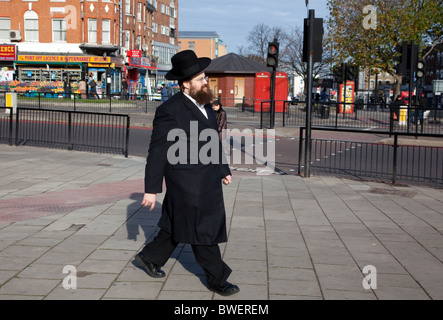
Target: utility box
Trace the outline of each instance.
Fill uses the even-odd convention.
[[[13,92],[10,92],[6,93],[6,113],[8,113],[8,115],[11,111],[12,109],[13,114],[15,114],[17,110],[17,93]]]
[[[401,106],[400,107],[399,124],[400,125],[407,125],[408,117],[407,112],[408,114],[408,106],[403,105]]]

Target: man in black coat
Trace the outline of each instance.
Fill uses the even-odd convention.
[[[212,61],[208,58],[198,58],[192,50],[178,52],[171,60],[173,68],[166,74],[166,80],[178,80],[181,91],[157,108],[153,124],[153,129],[145,171],[145,192],[142,205],[152,210],[155,205],[157,193],[161,193],[164,179],[166,187],[166,193],[163,201],[161,217],[158,224],[161,229],[153,241],[145,246],[135,259],[151,277],[164,277],[165,273],[161,269],[180,242],[190,244],[197,262],[205,272],[209,289],[221,295],[231,295],[238,292],[240,288],[226,281],[232,270],[223,262],[218,244],[227,241],[226,220],[222,187],[231,183],[231,174],[229,167],[223,159],[223,151],[218,136],[216,118],[209,102],[215,97],[208,87],[207,78],[203,71]],[[212,159],[208,164],[207,158]]]

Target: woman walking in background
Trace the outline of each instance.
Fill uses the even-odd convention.
[[[214,100],[211,104],[216,116],[217,123],[220,140],[222,140],[222,133],[223,129],[227,129],[227,118],[226,113],[222,106],[221,102],[218,100]]]

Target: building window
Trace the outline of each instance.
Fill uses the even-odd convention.
[[[95,19],[88,19],[88,43],[97,43],[97,20]]]
[[[25,38],[25,41],[34,41],[38,42],[39,41],[38,20],[38,16],[36,12],[29,10],[25,12],[24,17]]]
[[[11,27],[10,18],[0,18],[0,39],[5,40],[9,40],[9,32],[11,29]]]
[[[158,24],[154,22],[153,23],[153,32],[156,33],[158,32]]]
[[[125,14],[130,14],[130,1],[132,0],[125,0]]]
[[[66,42],[66,20],[64,19],[53,19],[52,22],[53,38],[53,42]]]
[[[136,45],[135,43],[136,50],[141,50],[141,36],[136,36]]]
[[[140,3],[137,3],[137,21],[142,21],[142,3],[138,2]]]
[[[110,34],[111,34],[110,25],[110,20],[108,19],[103,19],[102,24],[102,43],[108,44],[111,43]]]
[[[124,46],[128,51],[130,48],[130,34],[129,30],[125,30],[124,33]]]

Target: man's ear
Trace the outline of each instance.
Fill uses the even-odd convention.
[[[190,87],[190,81],[183,81],[182,84],[183,88],[188,91],[189,91]]]

